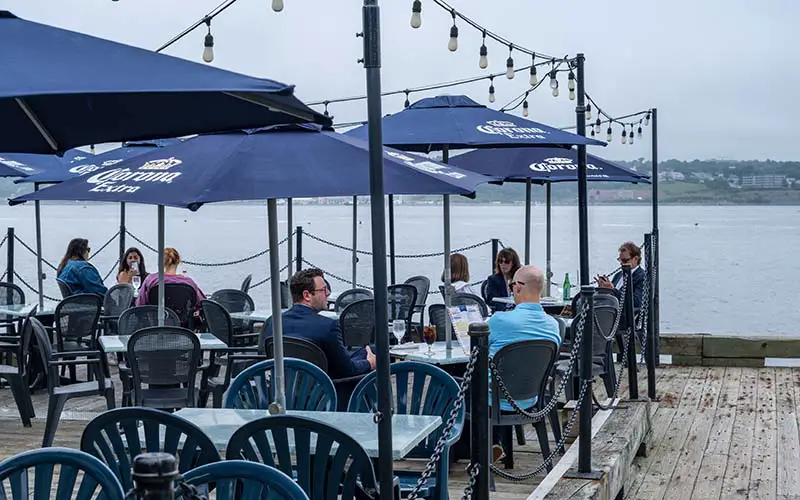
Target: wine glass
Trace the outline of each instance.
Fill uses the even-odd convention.
[[[391,324],[393,334],[398,341],[398,345],[402,344],[402,340],[405,335],[406,331],[406,325],[404,320],[400,319],[395,319]]]
[[[431,357],[433,354],[431,347],[436,340],[437,336],[436,327],[432,325],[428,326],[424,326],[423,333],[424,340],[428,346],[428,350],[426,354]]]

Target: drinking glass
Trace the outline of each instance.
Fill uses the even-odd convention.
[[[393,333],[398,342],[399,346],[402,342],[402,340],[405,335],[406,331],[406,322],[400,319],[395,319],[391,324]]]
[[[425,326],[423,330],[423,336],[425,341],[428,346],[428,350],[426,354],[431,357],[433,354],[431,347],[436,340],[437,336],[436,327],[432,325],[428,326]]]

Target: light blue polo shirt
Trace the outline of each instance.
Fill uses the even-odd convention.
[[[556,320],[547,314],[539,303],[520,303],[511,311],[494,313],[488,321],[490,329],[489,342],[489,356],[493,357],[502,347],[512,343],[527,340],[549,340],[559,345],[561,341],[559,326]],[[529,409],[537,403],[537,397],[529,399],[517,401],[518,405],[524,409]],[[507,411],[514,411],[509,403],[501,397],[500,404],[501,409]]]

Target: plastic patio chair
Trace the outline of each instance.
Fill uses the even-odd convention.
[[[102,315],[100,319],[103,324],[103,330],[105,335],[112,335],[116,334],[117,328],[117,320],[122,313],[133,306],[135,295],[135,289],[129,284],[118,284],[109,288],[103,299],[103,306]]]
[[[56,345],[59,352],[74,351],[97,351],[99,347],[97,341],[99,329],[99,320],[102,308],[102,298],[94,294],[76,294],[64,299],[55,308],[55,333]],[[76,365],[68,365],[71,382],[77,382]]]
[[[358,288],[352,288],[344,291],[337,297],[334,306],[334,311],[339,315],[349,305],[355,302],[366,299],[373,299],[373,293],[369,290]]]
[[[176,313],[180,319],[182,327],[187,328],[190,330],[195,330],[195,318],[194,314],[197,309],[197,294],[195,290],[192,286],[185,283],[165,283],[165,307],[170,309]],[[158,287],[154,285],[148,292],[147,303],[150,305],[158,305]]]
[[[337,411],[337,395],[332,381],[323,371],[309,362],[294,358],[284,358],[284,372],[286,392],[286,410],[329,411]],[[267,360],[255,364],[242,371],[231,383],[226,395],[225,408],[244,409],[259,409],[266,410],[274,400],[275,389],[274,384],[274,360]]]
[[[220,461],[220,455],[211,439],[196,425],[176,415],[150,408],[119,408],[102,413],[89,422],[84,429],[80,443],[80,449],[98,458],[108,466],[123,486],[124,491],[130,491],[134,486],[132,475],[133,460],[138,455],[145,452],[166,452],[176,457],[181,474],[203,465]]]
[[[290,477],[279,470],[260,463],[238,460],[228,460],[201,466],[191,470],[183,475],[184,482],[201,489],[209,489],[214,485],[215,499],[220,500],[258,499],[283,500],[308,500],[308,497],[300,486]],[[175,500],[190,500],[177,495]]]

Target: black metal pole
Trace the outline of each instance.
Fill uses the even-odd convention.
[[[390,194],[388,197],[388,207],[389,229],[389,242],[390,276],[390,284],[397,284],[396,277],[395,243],[395,229],[394,206],[394,196]]]
[[[480,466],[478,476],[472,494],[472,500],[489,500],[489,450],[490,440],[488,386],[489,361],[488,356],[488,340],[490,332],[487,323],[474,323],[469,325],[470,347],[470,353],[477,347],[478,353],[471,380],[470,392],[472,396],[470,412],[471,444],[471,464]]]
[[[386,325],[388,321],[387,303],[388,299],[388,290],[386,266],[386,219],[384,200],[385,192],[384,187],[381,98],[381,83],[380,10],[377,0],[364,0],[363,10],[364,64],[366,71],[369,140],[370,190],[373,281],[374,290],[375,320],[377,325]],[[388,331],[379,328],[376,337],[377,387],[378,405],[376,417],[378,424],[378,442],[379,446],[378,469],[381,496],[387,499],[393,490],[392,425],[389,344]]]
[[[551,265],[551,208],[552,210],[551,201],[551,190],[552,184],[548,181],[546,184],[546,281],[545,289],[547,298],[551,296],[551,287],[553,275]]]
[[[495,263],[497,259],[497,256],[499,252],[499,239],[494,238],[492,239],[491,260],[491,274],[495,274]]]
[[[125,255],[126,247],[126,205],[123,201],[120,205],[120,216],[119,239],[119,259],[121,263]]]
[[[626,292],[623,298],[624,302],[623,312],[626,323],[632,332],[629,342],[627,362],[629,387],[629,396],[631,400],[638,399],[639,394],[638,385],[636,355],[636,342],[634,312],[634,292],[631,277],[631,270],[629,266],[623,266],[622,270],[624,282],[627,283]]]
[[[657,107],[651,110],[652,131],[652,180],[652,207],[653,211],[652,215],[653,225],[652,231],[654,276],[651,286],[654,290],[653,307],[650,314],[653,315],[654,325],[654,341],[656,365],[660,364],[660,294],[659,290],[660,286],[659,268],[660,256],[660,241],[658,217],[658,130]]]
[[[179,475],[176,458],[170,454],[169,453],[145,453],[138,455],[134,458],[132,470],[132,477],[136,494],[134,498],[141,500],[174,500],[175,488],[175,482]]]
[[[303,230],[302,226],[297,226],[296,231],[296,271],[300,271],[302,268],[303,262],[303,249],[302,244],[303,234]]]
[[[579,473],[587,473],[591,471],[591,427],[592,411],[591,384],[593,379],[592,374],[592,362],[594,322],[593,298],[594,290],[589,284],[589,274],[588,211],[588,191],[586,157],[586,145],[578,145],[578,206],[579,228],[580,276],[581,289],[585,302],[588,306],[582,341],[581,360],[581,384],[588,384],[587,393],[582,402],[580,409],[580,436],[578,468]],[[586,135],[585,104],[584,55],[580,52],[575,59],[577,78],[577,104],[576,108],[577,128],[577,133],[582,136]]]
[[[654,318],[652,312],[647,315],[646,332],[646,359],[648,379],[648,397],[652,400],[656,400],[657,396],[656,391],[656,378],[655,369],[657,362],[656,348],[654,330]],[[645,234],[645,246],[647,250],[645,254],[645,264],[648,275],[652,276],[651,272],[653,263],[652,234]],[[643,301],[647,301],[645,306],[644,302],[642,307],[648,307],[648,311],[652,311],[653,297],[654,287],[650,286],[648,296],[642,298]]]
[[[15,235],[15,231],[13,227],[7,227],[7,239],[6,243],[7,247],[7,263],[6,278],[7,282],[12,283],[14,282],[14,253]]]

